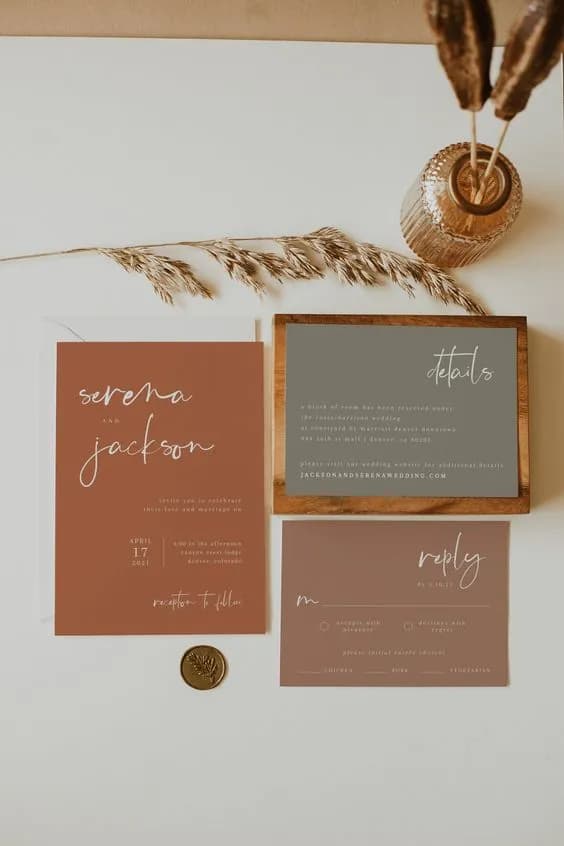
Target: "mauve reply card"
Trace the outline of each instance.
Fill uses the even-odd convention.
[[[283,523],[281,685],[286,686],[500,686],[508,685],[508,564],[509,522],[348,521],[300,521]]]
[[[55,632],[62,635],[233,633],[261,633],[265,631],[265,578],[263,412],[263,345],[246,342],[89,342],[57,344],[56,496],[56,577]]]

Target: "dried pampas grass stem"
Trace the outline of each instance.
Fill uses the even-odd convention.
[[[336,228],[325,227],[304,235],[194,241],[177,241],[168,243],[146,244],[115,248],[107,247],[82,247],[59,251],[35,253],[0,258],[0,262],[84,253],[100,254],[112,260],[125,270],[144,275],[157,295],[171,305],[177,294],[186,294],[212,299],[214,294],[187,262],[159,255],[154,250],[180,246],[199,250],[214,258],[232,279],[261,294],[266,292],[268,278],[283,282],[289,280],[312,280],[332,271],[343,284],[368,287],[381,286],[388,279],[413,297],[418,286],[443,303],[456,305],[473,314],[485,314],[483,307],[446,272],[415,258],[409,258],[367,242],[357,242]],[[249,243],[274,246],[275,252],[242,245]]]

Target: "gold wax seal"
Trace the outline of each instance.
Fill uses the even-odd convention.
[[[196,690],[209,690],[218,686],[225,677],[226,669],[226,662],[224,656],[217,648],[207,645],[196,645],[185,652],[181,660],[180,669],[182,677],[187,684]]]

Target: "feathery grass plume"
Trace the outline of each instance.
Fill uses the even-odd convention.
[[[286,279],[293,280],[307,278],[312,278],[311,274],[305,275],[305,268],[296,263],[287,259],[286,255],[280,255],[272,252],[252,251],[253,261],[257,264],[260,269],[279,281],[282,282]],[[319,270],[314,267],[315,274],[319,276]],[[273,242],[278,245],[277,241]]]
[[[251,288],[258,294],[264,293],[266,287],[259,274],[259,269],[254,252],[247,249],[240,247],[232,240],[221,240],[207,244],[203,247],[212,257],[216,259],[232,278]]]
[[[510,121],[525,108],[534,88],[547,77],[558,61],[563,49],[564,39],[564,0],[531,0],[525,6],[510,32],[504,51],[500,72],[492,93],[496,116],[505,121]]]
[[[419,259],[408,258],[396,252],[382,249],[368,242],[355,242],[337,229],[327,227],[302,237],[304,241],[318,252],[329,269],[336,273],[339,279],[347,284],[360,284],[366,286],[382,285],[387,277],[410,295],[414,297],[416,284],[422,287],[432,296],[445,304],[455,304],[472,314],[485,314],[483,307],[458,285],[448,273]]]
[[[294,276],[291,278],[307,280],[318,278],[323,275],[323,268],[313,263],[308,252],[308,244],[306,240],[302,238],[292,237],[283,237],[276,240],[283,250],[284,257],[293,270]]]
[[[310,279],[321,275],[320,269],[311,263],[303,249],[293,243],[284,243],[284,239],[272,239],[274,243],[282,249],[281,255],[272,252],[256,250],[241,247],[235,239],[227,239],[204,246],[204,249],[218,261],[231,277],[254,289],[258,293],[264,293],[265,285],[260,275],[261,270],[281,282],[285,280]]]
[[[526,4],[511,30],[504,50],[500,72],[492,93],[496,116],[504,121],[500,137],[490,157],[485,171],[480,181],[479,189],[474,202],[480,205],[484,196],[511,122],[516,115],[525,109],[534,88],[546,78],[558,61],[564,47],[564,0],[532,0]]]
[[[444,303],[457,305],[474,314],[486,314],[485,310],[446,272],[417,258],[410,258],[367,242],[357,242],[335,227],[324,227],[305,235],[195,241],[181,241],[110,248],[92,246],[0,257],[0,263],[34,258],[92,253],[103,255],[118,263],[125,270],[145,275],[157,295],[172,306],[176,294],[185,293],[213,300],[213,293],[186,262],[156,254],[155,249],[174,246],[205,251],[217,261],[231,277],[260,294],[267,290],[262,275],[267,274],[281,282],[285,280],[307,280],[321,277],[328,271],[334,272],[339,280],[348,285],[381,286],[388,278],[411,296],[415,296],[416,286],[422,287],[433,297]],[[281,254],[239,246],[241,242],[256,242],[260,244],[274,244]]]
[[[469,313],[480,315],[486,315],[487,311],[467,292],[456,283],[451,276],[439,268],[428,264],[420,260],[407,260],[406,270],[414,281],[425,289],[433,298],[438,299],[446,305],[451,304],[459,306]],[[399,265],[406,261],[403,256],[398,256],[402,260]]]
[[[461,108],[470,112],[471,120],[471,139],[470,144],[472,177],[475,190],[479,187],[477,156],[477,136],[476,113],[481,110],[491,93],[490,66],[495,37],[494,23],[488,0],[424,0],[429,23],[435,35],[439,58],[455,92]]]
[[[455,92],[461,108],[475,112],[480,110],[491,94],[490,71],[491,59],[495,37],[494,23],[488,0],[425,0],[425,6],[429,23],[436,37],[439,58]]]
[[[359,252],[362,258],[379,280],[373,284],[384,284],[384,280],[388,278],[404,290],[411,297],[415,295],[415,287],[409,273],[406,273],[405,262],[410,261],[389,251],[385,251],[370,243],[364,242],[358,245]]]
[[[340,281],[349,285],[360,284],[370,286],[381,283],[370,270],[369,266],[363,261],[358,249],[358,245],[341,231],[333,227],[324,227],[304,236],[304,241],[317,253],[327,268],[336,274]]]
[[[467,292],[460,287],[448,273],[419,259],[412,259],[391,251],[380,249],[371,244],[359,244],[360,250],[367,255],[367,260],[375,267],[381,267],[381,273],[388,277],[411,297],[415,296],[416,290],[416,285],[423,287],[432,297],[441,301],[446,305],[451,304],[460,306],[469,313],[484,315],[488,312]]]
[[[186,262],[157,255],[145,248],[129,248],[100,248],[95,251],[112,259],[127,271],[143,274],[151,284],[156,294],[168,304],[172,305],[175,294],[186,292],[193,296],[199,296],[209,299],[213,299],[213,294],[196,276],[192,268]]]

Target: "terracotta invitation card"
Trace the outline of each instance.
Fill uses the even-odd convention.
[[[55,633],[68,635],[131,634],[246,633],[265,632],[265,578],[262,344],[242,342],[58,343],[57,348],[55,606]]]
[[[526,363],[526,322],[521,318],[282,315],[276,317],[276,404],[275,509],[284,513],[352,513],[452,511],[483,513],[528,510]]]
[[[281,686],[503,686],[508,684],[508,560],[509,522],[447,522],[301,521],[283,523],[283,546],[281,650]]]

